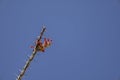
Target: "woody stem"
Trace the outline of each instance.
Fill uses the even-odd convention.
[[[16,80],[21,80],[29,66],[31,62],[34,58],[37,52],[36,49],[37,45],[36,45],[31,55],[27,61],[26,62],[26,63],[18,76]],[[38,40],[41,40],[44,32],[45,32],[46,28],[44,26],[40,34],[40,36]]]

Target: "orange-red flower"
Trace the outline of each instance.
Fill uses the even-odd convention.
[[[46,48],[50,46],[52,42],[53,41],[48,38],[44,38],[44,41],[43,46]]]
[[[36,50],[39,51],[44,52],[46,48],[50,46],[52,42],[53,41],[48,38],[44,38],[44,40],[43,44],[40,40],[36,40]]]

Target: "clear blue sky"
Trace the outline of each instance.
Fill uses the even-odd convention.
[[[23,76],[23,80],[120,80],[120,0],[0,0],[0,80],[15,80],[17,75],[19,74],[19,69],[22,69],[25,63],[28,58],[27,56],[32,54],[32,50],[29,46],[33,45],[36,38],[39,34],[41,30],[43,24],[45,24],[47,29],[44,36],[52,38],[53,42],[52,46],[46,50],[45,54],[39,53],[37,54],[34,60],[31,64],[24,77]]]

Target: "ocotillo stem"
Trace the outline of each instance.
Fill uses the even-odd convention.
[[[35,56],[37,52],[36,49],[37,45],[36,45],[33,51],[31,56],[29,57],[28,62],[27,60],[25,65],[18,76],[16,80],[21,80],[29,66],[31,62]],[[46,28],[44,26],[40,34],[40,36],[38,40],[41,40],[43,35],[43,33],[44,33]]]

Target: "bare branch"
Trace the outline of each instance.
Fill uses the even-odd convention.
[[[28,60],[28,62],[27,60],[25,65],[18,76],[16,80],[21,80],[29,66],[31,62],[34,58],[37,52],[36,49],[38,45],[36,45],[31,55]],[[45,33],[46,28],[44,26],[40,34],[40,37],[38,39],[39,42],[42,38],[44,31]]]

